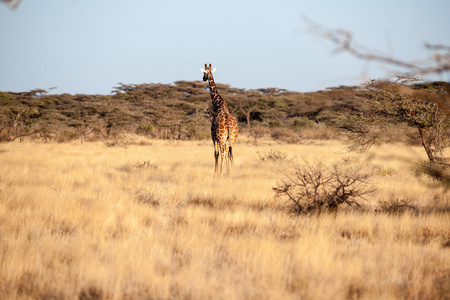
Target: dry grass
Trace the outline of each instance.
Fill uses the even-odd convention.
[[[0,299],[13,299],[267,299],[448,299],[450,294],[450,232],[449,193],[414,175],[412,163],[426,157],[420,148],[392,145],[377,146],[367,155],[359,158],[344,151],[345,145],[339,141],[305,142],[300,145],[281,145],[266,140],[255,146],[242,140],[235,149],[235,164],[229,177],[213,178],[213,149],[209,142],[183,142],[151,141],[125,147],[108,147],[101,143],[65,144],[9,143],[0,146]],[[356,162],[374,173],[373,182],[379,189],[366,200],[364,211],[351,210],[317,216],[300,216],[289,214],[285,204],[275,200],[272,188],[280,177],[279,170],[296,157],[327,162],[341,160],[351,163]],[[381,201],[407,200],[422,213],[408,210],[398,214],[377,212]],[[257,152],[264,153],[272,149],[287,153],[287,158],[279,161],[261,160]]]

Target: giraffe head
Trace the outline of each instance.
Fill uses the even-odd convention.
[[[212,75],[213,71],[214,73],[216,69],[217,68],[211,69],[211,65],[210,63],[208,67],[206,63],[205,64],[205,69],[202,68],[201,70],[204,75],[203,76],[203,81],[207,81],[209,79],[209,75]]]

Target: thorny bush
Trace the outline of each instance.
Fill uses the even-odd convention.
[[[279,162],[283,161],[287,158],[287,154],[286,152],[282,152],[278,150],[276,150],[270,149],[270,150],[264,153],[257,152],[261,161],[272,161]]]
[[[343,163],[338,163],[328,166],[322,163],[312,164],[305,160],[301,163],[297,162],[293,164],[293,171],[289,172],[284,172],[284,177],[273,189],[277,198],[287,199],[293,205],[293,209],[297,214],[318,212],[319,214],[322,210],[333,211],[337,211],[337,208],[345,204],[351,206],[360,206],[359,201],[365,198],[364,196],[374,191],[369,182],[370,174],[364,173],[354,166],[350,166]]]

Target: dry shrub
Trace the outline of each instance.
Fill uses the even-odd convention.
[[[336,130],[330,127],[321,124],[316,127],[312,128],[302,129],[299,133],[301,138],[304,139],[319,140],[323,140],[340,139],[339,135],[336,131]]]
[[[375,211],[379,213],[384,213],[392,215],[400,215],[408,211],[412,212],[416,212],[418,211],[416,207],[415,206],[411,204],[413,200],[403,199],[397,199],[393,200],[389,200],[381,201],[380,200],[378,208]]]
[[[359,201],[366,195],[374,191],[369,185],[370,174],[364,173],[354,166],[341,163],[336,163],[329,167],[322,163],[318,163],[314,165],[303,159],[303,164],[295,163],[293,165],[294,170],[290,173],[285,172],[284,177],[280,183],[273,188],[277,198],[285,198],[294,205],[294,211],[297,213],[311,213],[316,212],[320,213],[322,209],[330,211],[337,211],[338,207],[344,204],[351,206],[360,206]]]
[[[267,128],[263,127],[254,127],[249,130],[249,135],[254,139],[253,142],[256,145],[258,145],[258,139],[263,137],[271,131]]]
[[[95,300],[104,299],[105,297],[104,293],[103,293],[102,289],[99,288],[94,286],[90,286],[90,287],[85,288],[80,291],[79,296],[78,298],[81,300]]]
[[[145,161],[141,162],[143,163],[138,162],[134,167],[138,169],[157,169],[157,165],[152,164],[149,160]]]
[[[158,182],[154,182],[143,188],[137,191],[136,196],[137,201],[141,203],[149,204],[149,205],[154,207],[158,207],[162,204],[167,200],[169,195],[168,194],[165,188],[162,184]]]
[[[78,136],[75,130],[74,130],[70,128],[63,130],[57,137],[57,142],[61,143],[73,141],[72,140],[78,139]]]
[[[117,139],[111,139],[113,140],[108,140],[104,141],[104,145],[108,147],[125,147],[125,148],[128,146],[119,140]]]
[[[279,162],[283,161],[287,158],[287,154],[286,152],[282,152],[278,150],[276,150],[270,149],[270,150],[264,153],[257,152],[261,161],[272,161]]]
[[[286,128],[274,128],[271,133],[271,137],[275,140],[282,142],[289,143],[296,143],[300,141],[299,135],[295,133],[292,129]]]
[[[432,162],[428,162],[417,163],[415,166],[415,171],[417,176],[425,176],[430,178],[447,189],[450,188],[450,165],[443,160],[437,163]]]

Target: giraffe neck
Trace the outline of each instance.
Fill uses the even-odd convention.
[[[214,109],[214,111],[218,111],[220,107],[226,106],[224,101],[220,95],[219,94],[215,84],[214,79],[211,73],[209,73],[208,76],[209,86],[210,90],[210,94]]]

